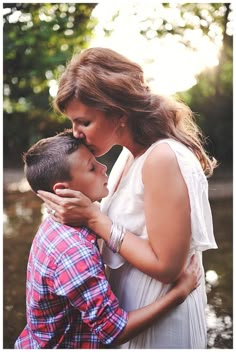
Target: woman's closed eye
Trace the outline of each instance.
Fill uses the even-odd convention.
[[[84,127],[88,127],[90,125],[90,121],[86,121],[82,123],[81,123]]]
[[[91,121],[85,120],[78,118],[77,118],[73,120],[73,123],[77,125],[82,125],[80,126],[88,127],[90,125]]]

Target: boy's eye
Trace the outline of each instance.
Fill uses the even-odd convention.
[[[90,125],[90,121],[87,121],[83,122],[83,125],[86,127]]]

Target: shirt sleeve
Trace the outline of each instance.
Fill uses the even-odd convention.
[[[61,256],[55,271],[54,289],[56,294],[66,296],[69,300],[72,306],[80,311],[84,323],[88,325],[93,333],[97,335],[100,341],[104,344],[111,344],[127,324],[128,315],[124,310],[120,308],[118,300],[112,291],[108,281],[105,276],[102,260],[98,248],[94,245],[87,241],[84,241],[83,245],[71,247]]]

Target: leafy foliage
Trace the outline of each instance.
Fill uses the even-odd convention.
[[[191,106],[192,110],[198,113],[199,124],[206,135],[211,137],[207,144],[209,152],[215,156],[222,165],[232,166],[233,149],[232,151],[233,139],[232,119],[233,117],[233,85],[232,81],[233,77],[233,38],[227,32],[228,19],[230,14],[230,4],[224,4],[225,9],[223,17],[220,17],[220,23],[222,27],[223,43],[219,58],[219,65],[213,69],[209,69],[202,73],[197,77],[198,83],[187,92],[178,95]]]
[[[51,135],[70,124],[61,116],[56,116],[51,107],[49,89],[55,87],[55,82],[66,63],[74,52],[78,52],[87,47],[96,22],[91,18],[91,12],[96,4],[70,3],[66,4],[38,3],[4,3],[4,109],[4,146],[6,154],[20,153],[32,143],[45,136]]]
[[[51,97],[55,89],[58,76],[64,69],[65,64],[70,58],[74,52],[79,52],[88,46],[93,35],[96,22],[91,15],[96,4],[82,3],[5,3],[3,11],[4,35],[4,155],[12,157],[16,154],[19,161],[20,154],[31,144],[40,138],[54,134],[66,127],[70,127],[70,123],[62,116],[55,114],[51,107]],[[138,14],[141,22],[142,34],[148,40],[157,37],[175,36],[180,42],[191,50],[196,50],[200,42],[192,40],[194,31],[198,31],[209,38],[213,42],[223,42],[219,60],[219,65],[213,69],[208,69],[197,77],[198,83],[188,91],[178,94],[192,109],[198,113],[197,120],[206,135],[210,136],[211,141],[207,146],[210,153],[216,156],[221,163],[232,164],[232,119],[233,111],[232,84],[233,40],[229,31],[232,15],[232,4],[228,3],[157,3],[157,8],[149,17],[145,13],[139,13],[138,5],[134,3],[133,11]],[[108,28],[104,28],[104,34],[108,36],[113,32]],[[113,15],[112,21],[116,20],[119,15],[119,11]]]

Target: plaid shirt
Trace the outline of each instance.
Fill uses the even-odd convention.
[[[56,222],[49,216],[40,226],[32,244],[27,269],[26,297],[27,315],[27,324],[15,343],[15,349],[38,349],[45,348],[69,349],[80,348],[88,349],[101,348],[105,345],[111,344],[127,324],[127,313],[120,308],[118,301],[111,289],[104,273],[104,268],[97,244],[96,236],[86,228],[73,228]]]

